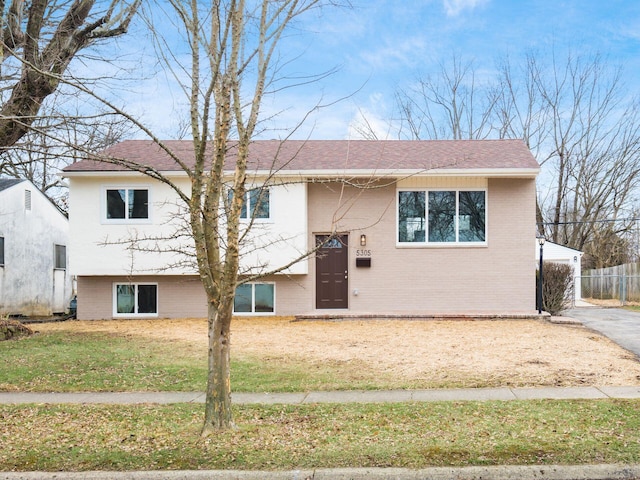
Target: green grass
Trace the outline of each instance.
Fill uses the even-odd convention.
[[[206,358],[196,358],[182,353],[179,348],[168,348],[166,343],[138,338],[134,339],[99,333],[52,332],[39,334],[14,341],[0,342],[0,355],[3,359],[3,364],[0,368],[0,390],[43,391],[152,391],[156,390],[175,391],[204,390],[206,375]]]
[[[240,469],[284,470],[297,468],[376,467],[400,467],[415,468],[450,465],[636,463],[640,460],[640,400],[600,400],[594,401],[462,402],[383,404],[236,406],[234,412],[237,429],[203,439],[199,437],[203,405],[140,406],[52,405],[0,406],[0,471],[47,470]]]
[[[132,336],[126,337],[113,334],[65,331],[61,332],[46,332],[12,341],[0,342],[0,391],[55,391],[62,392],[85,391],[204,391],[206,379],[206,354],[196,350],[181,342],[169,342]],[[302,361],[284,365],[276,361],[266,362],[257,358],[233,356],[231,369],[233,390],[237,392],[289,392],[323,390],[411,388],[411,384],[398,382],[392,378],[364,376],[356,378],[337,371],[329,362],[322,366],[306,364]],[[357,371],[357,365],[351,365],[349,369]]]

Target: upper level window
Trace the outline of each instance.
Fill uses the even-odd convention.
[[[269,188],[263,188],[261,189],[253,189],[246,192],[245,202],[242,209],[241,218],[267,219],[270,218]]]
[[[270,219],[270,192],[267,187],[248,190],[245,194],[245,199],[243,203],[240,218],[243,219]],[[229,200],[231,200],[233,196],[233,191],[229,190]]]
[[[399,243],[415,244],[434,243],[440,244],[459,243],[481,243],[486,241],[486,192],[482,190],[458,190],[450,191],[404,190],[398,192],[398,235],[397,239]]]
[[[59,245],[55,244],[54,247],[54,269],[66,269],[66,245]]]
[[[0,237],[0,266],[4,266],[5,262],[4,257],[4,237]]]
[[[149,219],[149,193],[148,189],[140,188],[122,188],[120,189],[106,189],[106,218],[109,220],[116,220]]]

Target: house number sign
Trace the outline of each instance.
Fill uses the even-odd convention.
[[[372,255],[372,251],[369,249],[359,249],[357,250],[356,251],[356,257],[371,257]]]

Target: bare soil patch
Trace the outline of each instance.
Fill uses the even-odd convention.
[[[302,362],[306,365],[334,365],[339,376],[343,367],[348,375],[395,378],[415,388],[475,386],[583,386],[640,385],[640,363],[635,355],[623,349],[602,335],[579,325],[559,325],[537,320],[423,321],[383,320],[315,321],[295,322],[288,318],[235,318],[232,327],[232,354],[236,359],[245,356],[280,365]],[[37,325],[39,331],[67,329],[78,331],[104,331],[119,335],[140,335],[168,341],[188,343],[196,354],[206,355],[207,325],[205,319],[182,319],[178,320],[138,320],[78,321]]]

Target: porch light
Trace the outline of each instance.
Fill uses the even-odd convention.
[[[366,246],[366,235],[364,234],[363,233],[360,237],[360,246]]]

